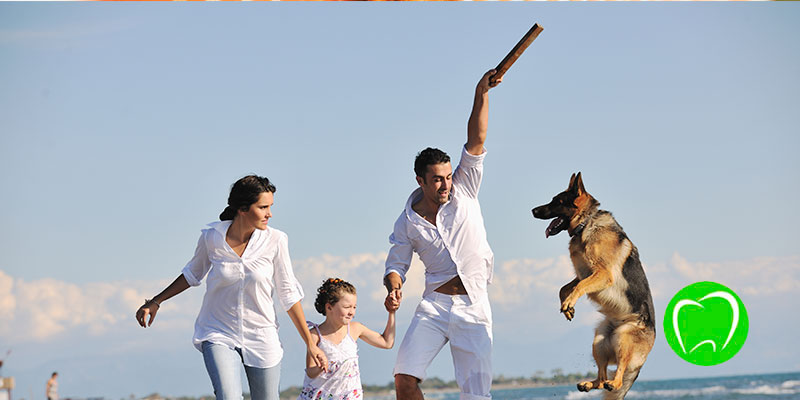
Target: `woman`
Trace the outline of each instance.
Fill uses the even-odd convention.
[[[153,298],[145,301],[135,315],[141,327],[150,327],[162,302],[182,292],[191,286],[198,286],[207,275],[207,288],[202,307],[196,321],[193,341],[196,348],[202,352],[217,400],[242,400],[242,392],[239,363],[244,364],[252,400],[279,400],[280,362],[283,352],[278,336],[273,301],[273,291],[277,290],[280,302],[289,315],[317,366],[327,370],[328,361],[323,351],[318,348],[308,329],[300,302],[303,297],[302,288],[293,273],[288,252],[287,234],[268,226],[275,187],[267,178],[251,175],[240,179],[232,186],[227,206],[220,216],[221,221],[209,224],[209,228],[203,230],[194,255],[175,281]]]
[[[58,374],[57,372],[53,372],[50,379],[47,381],[46,388],[46,396],[47,400],[58,400],[58,393],[57,395],[58,388],[58,384],[57,380]]]

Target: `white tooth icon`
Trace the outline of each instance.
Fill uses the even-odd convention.
[[[737,301],[730,293],[722,291],[715,291],[695,301],[686,299],[678,301],[673,311],[673,326],[679,344],[684,353],[687,353],[682,338],[678,324],[678,315],[680,310],[683,306],[692,305],[704,308],[701,302],[709,298],[721,298],[728,301],[731,307],[733,313],[730,331],[726,341],[723,345],[721,350],[725,348],[729,343],[738,325],[739,319],[739,306]],[[688,353],[692,352],[702,345],[708,343],[712,345],[713,352],[716,352],[716,343],[711,340],[704,340],[699,343],[693,348]]]

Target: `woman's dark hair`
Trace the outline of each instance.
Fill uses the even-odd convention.
[[[351,284],[338,278],[328,278],[317,290],[317,297],[314,304],[316,310],[322,315],[326,315],[325,305],[329,304],[334,305],[340,300],[343,294],[347,293],[355,295],[356,291],[355,287]]]
[[[233,220],[238,210],[247,211],[251,205],[257,202],[261,193],[268,192],[274,193],[276,190],[275,186],[270,182],[268,178],[255,175],[248,175],[236,181],[232,186],[227,202],[228,206],[224,210],[219,217],[221,221]]]
[[[419,152],[415,158],[414,169],[415,173],[424,180],[427,172],[428,166],[437,164],[450,162],[450,157],[444,152],[436,148],[431,148],[429,147]]]

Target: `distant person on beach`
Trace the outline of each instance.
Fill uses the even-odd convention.
[[[328,356],[328,370],[324,371],[316,366],[311,355],[307,355],[306,370],[303,387],[297,400],[312,400],[325,399],[348,400],[363,399],[363,395],[357,351],[357,340],[362,339],[368,344],[379,348],[390,349],[394,345],[395,329],[395,311],[398,307],[387,297],[384,304],[389,314],[384,332],[380,334],[353,320],[355,314],[357,300],[356,289],[352,284],[337,278],[329,278],[318,288],[315,309],[326,318],[324,322],[318,325],[309,322],[313,339]]]
[[[317,345],[308,329],[300,302],[304,295],[302,288],[294,275],[289,255],[287,234],[267,226],[268,219],[272,217],[275,187],[267,178],[250,174],[233,183],[228,200],[228,205],[220,215],[220,222],[209,223],[209,228],[202,230],[194,255],[173,283],[138,309],[136,319],[142,327],[150,326],[163,302],[192,286],[198,286],[205,277],[207,288],[195,326],[193,341],[196,348],[201,351],[217,400],[242,400],[242,392],[240,363],[244,365],[252,400],[279,400],[280,363],[283,351],[278,335],[278,328],[273,301],[273,293],[277,291],[279,300],[307,346],[307,351],[314,365],[326,371],[328,363],[326,355]]]
[[[58,374],[57,372],[53,372],[47,382],[46,387],[46,394],[47,400],[58,400],[58,384],[57,380]]]
[[[402,298],[402,289],[414,251],[418,254],[425,267],[425,290],[399,349],[394,371],[397,400],[411,400],[424,399],[419,384],[426,376],[426,369],[445,344],[449,341],[461,399],[489,399],[492,379],[491,360],[492,338],[492,319],[487,290],[493,271],[493,254],[488,244],[478,197],[482,177],[488,119],[488,90],[501,82],[489,82],[495,71],[491,70],[483,75],[476,88],[474,101],[467,127],[467,137],[458,166],[453,172],[448,154],[436,148],[426,148],[416,156],[414,168],[419,187],[410,196],[403,211],[396,221],[390,239],[392,246],[386,259],[384,281],[394,306],[398,306]]]

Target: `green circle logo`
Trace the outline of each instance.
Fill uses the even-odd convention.
[[[685,360],[696,365],[709,366],[722,363],[733,357],[742,347],[746,339],[749,327],[746,310],[741,300],[732,290],[718,283],[705,281],[692,284],[681,289],[672,299],[667,307],[664,317],[664,332],[668,343],[675,353]]]

